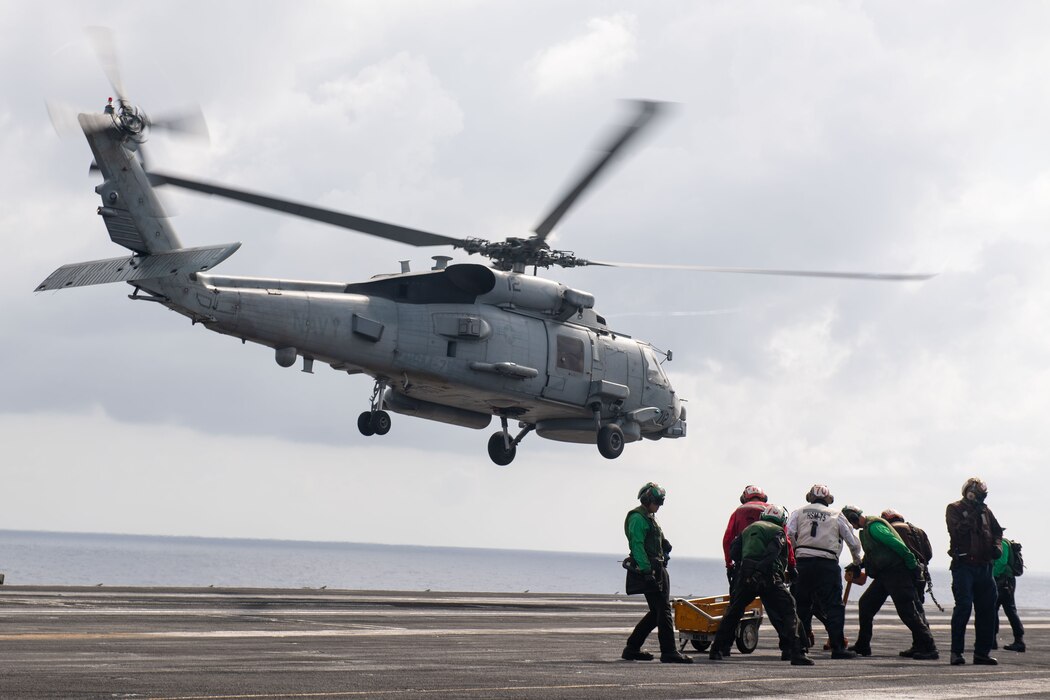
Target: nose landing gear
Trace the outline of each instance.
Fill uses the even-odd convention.
[[[383,397],[386,382],[382,380],[377,380],[375,385],[370,403],[370,410],[361,413],[358,417],[357,426],[362,435],[367,436],[387,434],[391,427],[391,419],[389,413],[382,409]]]

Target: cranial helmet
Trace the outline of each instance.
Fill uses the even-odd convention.
[[[893,509],[886,509],[881,513],[881,517],[888,522],[904,522],[905,518],[898,512]]]
[[[971,477],[963,484],[962,491],[962,496],[968,500],[983,500],[984,497],[987,496],[988,490],[987,484],[981,479],[977,477]]]
[[[834,501],[834,497],[827,486],[823,484],[814,484],[806,495],[807,502],[812,503],[820,501],[830,506]]]
[[[841,512],[851,524],[855,525],[859,524],[859,520],[863,513],[862,510],[855,506],[847,505],[842,508]]]
[[[659,505],[663,505],[666,497],[666,490],[653,482],[648,482],[638,491],[638,498],[644,506],[654,502]]]
[[[742,504],[754,500],[759,500],[763,502],[767,502],[767,495],[760,487],[753,485],[747,485],[744,489],[740,497],[740,501]]]
[[[788,513],[785,507],[777,505],[771,504],[766,506],[760,517],[761,520],[769,521],[781,526],[785,524],[788,518]]]

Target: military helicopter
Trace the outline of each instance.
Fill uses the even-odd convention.
[[[134,287],[129,299],[158,303],[215,332],[272,348],[278,365],[289,368],[302,360],[302,371],[311,373],[317,361],[349,374],[364,374],[375,379],[368,408],[358,416],[357,427],[363,436],[386,435],[391,427],[390,412],[482,430],[497,416],[501,426],[488,440],[488,455],[497,465],[510,465],[523,438],[531,432],[552,440],[596,445],[602,456],[614,460],[629,442],[686,436],[686,411],[659,361],[672,359],[672,353],[608,327],[591,294],[536,275],[537,268],[594,266],[670,268],[718,272],[890,280],[923,280],[932,275],[723,268],[683,265],[648,265],[591,260],[549,247],[548,236],[585,190],[661,112],[661,102],[633,102],[634,118],[620,129],[528,237],[510,237],[500,241],[445,236],[145,168],[141,148],[152,127],[186,128],[183,118],[154,123],[126,97],[111,50],[98,50],[118,99],[98,113],[81,113],[76,117],[104,181],[95,188],[103,203],[97,209],[113,242],[130,250],[132,255],[61,266],[36,288],[36,292],[123,281]],[[159,186],[173,186],[248,203],[414,246],[446,246],[488,259],[491,264],[449,263],[451,256],[437,255],[432,269],[379,275],[362,282],[303,281],[217,275],[210,271],[240,248],[240,242],[186,248],[177,236],[153,189]]]

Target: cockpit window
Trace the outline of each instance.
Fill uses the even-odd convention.
[[[665,387],[669,386],[669,382],[654,354],[651,348],[643,348],[643,356],[645,361],[647,381]]]
[[[556,364],[558,368],[580,373],[584,373],[584,345],[581,339],[565,335],[557,335],[557,360]]]

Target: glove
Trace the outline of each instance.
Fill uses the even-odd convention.
[[[645,573],[645,579],[647,584],[651,584],[658,592],[663,592],[663,576],[658,574],[655,569],[646,575]]]
[[[913,573],[914,580],[917,585],[923,585],[925,581],[925,566],[921,563],[917,562],[916,566],[912,573]]]
[[[733,565],[731,565],[726,568],[726,573],[728,582],[731,588],[732,587],[736,578],[736,567]]]

